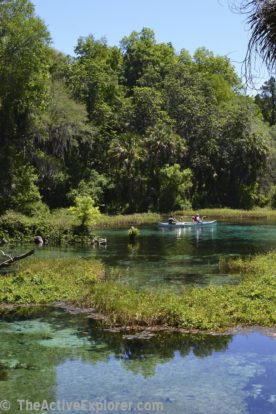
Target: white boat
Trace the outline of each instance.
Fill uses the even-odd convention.
[[[191,227],[195,227],[195,228],[207,226],[212,225],[217,223],[217,220],[212,220],[214,221],[195,222],[177,222],[173,224],[166,223],[164,222],[160,222],[158,223],[159,227],[174,228]]]

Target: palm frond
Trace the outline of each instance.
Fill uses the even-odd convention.
[[[250,65],[254,55],[258,54],[264,62],[269,70],[275,69],[276,65],[276,0],[246,0],[242,7],[243,11],[248,14],[247,21],[251,30],[251,36],[248,45],[246,59],[248,65]]]

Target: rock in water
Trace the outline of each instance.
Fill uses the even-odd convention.
[[[43,240],[41,236],[35,236],[34,239],[34,243],[38,245],[43,245]]]

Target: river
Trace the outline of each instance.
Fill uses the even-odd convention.
[[[41,308],[36,310],[32,316],[20,316],[20,312],[13,312],[0,320],[0,412],[19,413],[58,413],[63,412],[74,414],[101,412],[109,413],[160,412],[167,414],[272,414],[276,412],[276,331],[257,328],[247,331],[238,331],[232,335],[155,334],[146,338],[130,333],[114,333],[99,327],[97,322],[81,314],[71,314],[62,310]],[[59,257],[68,256],[96,257],[104,262],[108,270],[108,276],[138,289],[147,289],[162,285],[177,291],[187,285],[227,284],[239,282],[239,275],[229,274],[224,264],[229,258],[240,256],[244,257],[276,248],[276,223],[246,222],[219,223],[209,228],[162,230],[155,226],[141,227],[136,244],[130,244],[126,230],[104,230],[97,233],[108,239],[107,247],[75,246],[55,248],[47,246],[37,250],[35,256]],[[10,246],[10,252],[24,250],[28,246]]]

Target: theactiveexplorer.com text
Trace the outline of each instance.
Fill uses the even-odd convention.
[[[133,401],[109,401],[105,400],[101,401],[91,401],[87,400],[73,401],[69,401],[63,400],[50,402],[46,400],[41,401],[17,400],[19,411],[41,412],[55,411],[59,412],[70,413],[70,411],[78,411],[86,413],[119,412],[127,412],[131,411],[136,412],[160,412],[164,411],[164,406],[162,402],[146,401],[135,402]]]

